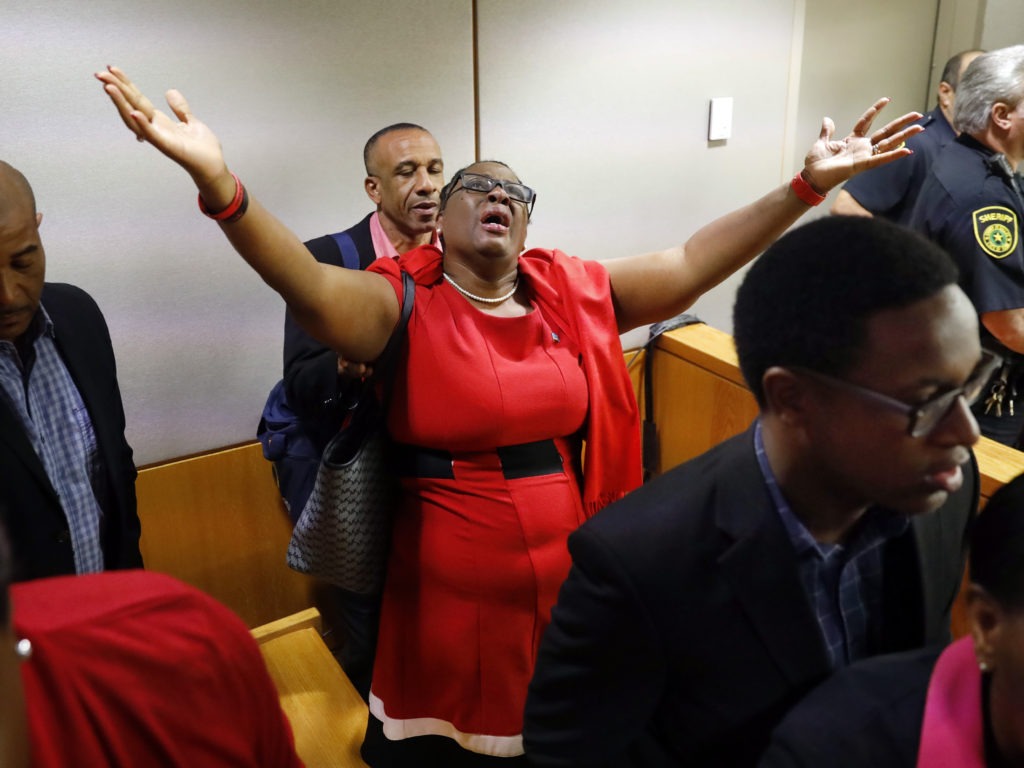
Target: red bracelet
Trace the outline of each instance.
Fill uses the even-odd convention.
[[[826,196],[818,193],[807,181],[803,176],[802,171],[795,174],[790,185],[794,193],[801,201],[810,206],[817,206],[826,199]]]
[[[220,222],[233,222],[238,220],[246,211],[248,204],[248,196],[247,191],[238,178],[232,171],[231,175],[236,183],[236,188],[234,197],[232,201],[226,208],[219,212],[213,213],[208,209],[201,195],[198,196],[198,203],[200,211],[205,215]]]

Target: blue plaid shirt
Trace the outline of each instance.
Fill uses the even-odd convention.
[[[755,450],[765,482],[797,556],[801,580],[821,630],[833,668],[841,667],[873,653],[871,638],[881,610],[882,596],[882,544],[907,530],[909,518],[875,507],[869,508],[844,544],[827,544],[816,542],[784,498],[765,455],[760,422],[755,425]]]
[[[22,360],[13,342],[0,340],[0,394],[20,420],[27,436],[59,497],[68,522],[77,573],[101,572],[105,566],[100,537],[104,487],[103,468],[91,419],[76,387],[56,348],[52,321],[41,305],[26,334],[32,344],[26,360]]]

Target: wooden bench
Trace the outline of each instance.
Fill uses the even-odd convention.
[[[259,645],[270,675],[278,690],[282,707],[292,726],[297,752],[308,768],[366,768],[359,754],[368,716],[367,706],[339,666],[320,636],[319,612],[309,609],[251,630]]]

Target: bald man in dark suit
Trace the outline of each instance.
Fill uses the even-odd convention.
[[[75,286],[45,282],[45,253],[38,231],[43,215],[37,212],[31,186],[20,172],[0,160],[0,479],[0,516],[11,540],[15,580],[143,566],[134,482],[136,475],[131,449],[124,436],[125,418],[117,380],[114,356],[108,329],[98,306],[88,294]]]

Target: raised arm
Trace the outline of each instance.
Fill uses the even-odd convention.
[[[750,261],[788,229],[811,206],[794,192],[791,183],[787,182],[753,203],[725,215],[698,230],[684,245],[661,251],[604,262],[610,274],[619,327],[622,331],[666,319],[685,310],[704,293]],[[833,139],[834,125],[828,117],[824,119],[819,137],[807,154],[801,176],[814,192],[823,195],[855,174],[911,154],[902,144],[908,137],[921,131],[921,126],[907,126],[921,116],[917,113],[908,113],[872,133],[871,126],[877,114],[890,100],[882,98],[862,115],[846,138],[839,140]]]
[[[348,360],[369,361],[379,356],[398,318],[399,309],[395,294],[387,280],[380,275],[318,263],[300,240],[250,194],[247,209],[239,220],[219,224],[234,248],[287,303],[295,318],[307,332]],[[228,170],[217,136],[192,114],[184,97],[176,90],[167,91],[166,100],[177,120],[159,111],[119,68],[111,67],[96,74],[127,127],[142,141],[148,142],[190,174],[208,211],[225,211],[236,197],[236,179]]]

